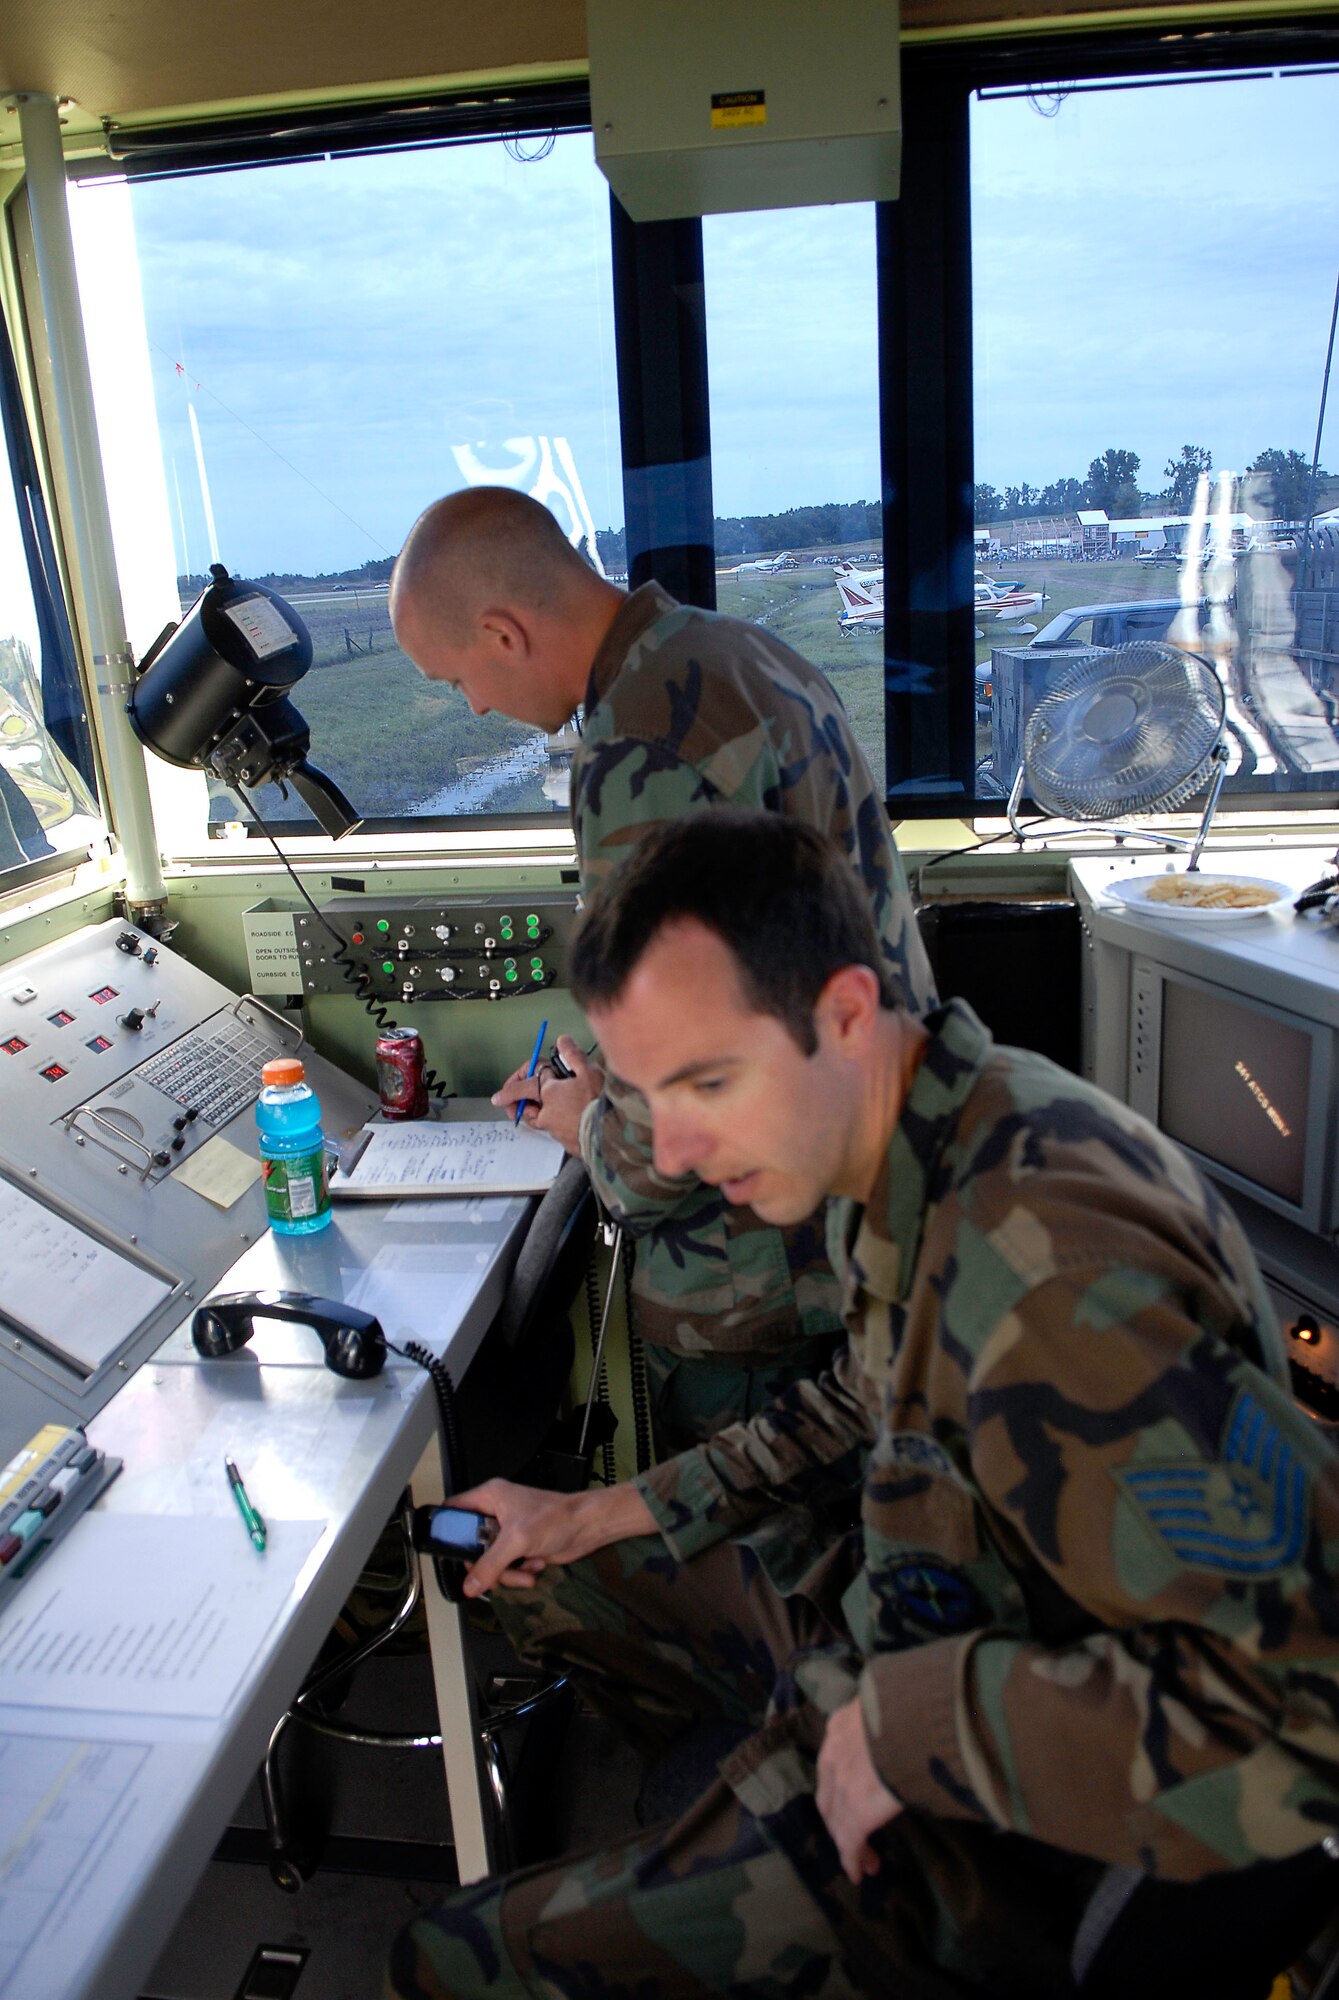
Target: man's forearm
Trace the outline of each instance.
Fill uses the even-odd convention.
[[[573,1525],[573,1553],[569,1560],[576,1560],[614,1542],[658,1532],[658,1523],[634,1483],[626,1482],[610,1488],[596,1488],[571,1496]]]

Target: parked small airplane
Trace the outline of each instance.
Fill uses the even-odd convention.
[[[743,562],[737,565],[733,573],[737,575],[743,575],[747,573],[769,573],[798,568],[798,560],[789,552],[782,552],[774,556]]]
[[[839,630],[848,635],[857,629],[877,632],[882,630],[884,621],[883,586],[884,575],[882,567],[871,570],[858,570],[849,565],[839,565],[834,571],[834,580],[841,608],[838,615]]]
[[[1007,582],[992,580],[979,570],[974,577],[974,608],[978,618],[991,618],[1009,621],[1020,618],[1026,613],[1039,609],[1045,600],[1045,591],[1030,591],[1016,581]]]
[[[858,628],[874,631],[882,630],[884,621],[884,573],[882,567],[863,571],[848,565],[836,568],[834,579],[841,607],[838,617],[839,628],[846,634]],[[974,580],[974,607],[977,618],[1012,621],[1040,608],[1046,599],[1044,591],[1027,590],[1020,582],[998,582],[977,571]]]

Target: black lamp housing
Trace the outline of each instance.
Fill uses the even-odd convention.
[[[302,620],[286,600],[259,584],[231,578],[222,564],[211,565],[212,583],[175,627],[157,641],[141,664],[126,709],[138,738],[159,757],[179,767],[206,769],[229,785],[252,787],[290,781],[327,834],[337,839],[357,828],[362,821],[335,783],[307,761],[311,731],[286,694],[312,664],[312,640]]]

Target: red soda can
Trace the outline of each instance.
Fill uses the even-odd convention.
[[[381,1109],[387,1120],[419,1119],[428,1116],[429,1101],[425,1073],[424,1047],[420,1034],[415,1029],[395,1027],[382,1030],[378,1035],[375,1051]]]

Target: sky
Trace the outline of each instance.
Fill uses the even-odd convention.
[[[606,188],[587,135],[565,135],[543,159],[518,160],[496,143],[215,174],[133,187],[134,227],[178,567],[202,570],[210,559],[206,491],[221,559],[240,573],[333,572],[396,553],[421,507],[463,481],[459,451],[502,474],[564,439],[595,527],[622,525]],[[1185,442],[1209,447],[1217,466],[1237,467],[1268,446],[1310,451],[1335,279],[1339,76],[1071,94],[1046,118],[1027,99],[991,100],[972,110],[977,479],[999,486],[1077,476],[1108,446],[1138,451],[1148,489]],[[704,228],[715,512],[723,516],[878,497],[873,208],[858,206],[707,218]]]
[[[1025,97],[977,102],[972,112],[976,479],[998,486],[1084,476],[1090,461],[1110,446],[1139,453],[1143,489],[1158,490],[1166,463],[1187,443],[1209,448],[1216,467],[1240,470],[1264,448],[1312,452],[1339,257],[1339,74],[1073,93],[1047,118]]]

